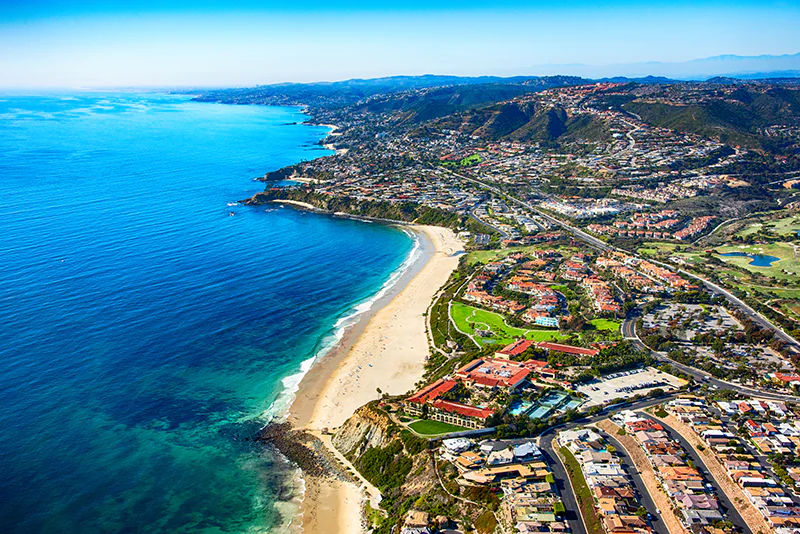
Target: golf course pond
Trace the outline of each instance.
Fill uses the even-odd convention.
[[[751,254],[740,252],[731,252],[719,254],[724,257],[747,257],[751,258],[750,265],[757,267],[771,267],[773,263],[779,261],[781,258],[773,256],[756,254]]]

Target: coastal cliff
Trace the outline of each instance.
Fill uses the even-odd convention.
[[[348,459],[364,478],[379,489],[382,495],[381,510],[367,514],[375,534],[387,534],[402,525],[407,512],[412,509],[428,510],[435,517],[459,520],[470,525],[483,513],[482,506],[472,500],[483,497],[469,492],[463,497],[456,497],[462,492],[455,480],[457,474],[451,464],[436,465],[431,449],[436,443],[417,436],[407,429],[403,429],[393,421],[387,406],[382,406],[376,401],[359,408],[338,430],[331,443]]]
[[[466,229],[473,232],[491,234],[493,230],[466,216],[432,207],[410,202],[395,202],[362,200],[346,196],[334,196],[318,193],[309,188],[293,187],[271,188],[244,201],[245,205],[260,205],[282,200],[306,204],[318,210],[334,214],[344,214],[357,217],[444,227],[454,229]],[[292,173],[287,170],[285,177],[290,177]]]
[[[386,414],[373,409],[370,405],[366,405],[355,412],[340,428],[332,439],[333,445],[349,459],[358,458],[370,447],[381,447],[390,441],[394,425]]]

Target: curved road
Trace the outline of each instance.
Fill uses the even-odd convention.
[[[635,330],[635,324],[640,315],[638,308],[631,311],[621,325],[621,331],[624,338],[630,341],[638,349],[648,353],[658,360],[668,363],[698,381],[704,382],[722,389],[730,389],[746,395],[772,400],[794,402],[800,402],[800,396],[796,396],[769,392],[741,385],[718,379],[709,373],[691,366],[680,363],[668,357],[666,353],[655,351],[646,346],[638,336]]]
[[[575,495],[565,468],[555,451],[554,442],[555,435],[560,431],[587,425],[607,418],[608,414],[602,412],[597,415],[591,416],[546,429],[539,437],[539,446],[543,453],[544,458],[555,476],[561,496],[567,511],[567,521],[573,534],[587,534],[579,509]],[[666,395],[655,399],[648,399],[632,403],[626,406],[620,405],[613,406],[613,412],[623,407],[633,410],[638,410],[662,403],[674,397],[674,395]],[[646,508],[655,516],[655,507],[651,510],[643,500]]]
[[[647,261],[657,264],[669,270],[677,272],[700,282],[713,293],[723,296],[730,302],[738,307],[758,324],[775,332],[776,336],[790,345],[800,352],[800,343],[779,327],[728,291],[720,286],[701,277],[671,265],[647,258]],[[454,175],[462,179],[479,185],[533,212],[552,223],[568,231],[590,245],[602,251],[615,250],[641,260],[645,259],[633,252],[613,246],[540,210],[529,203],[516,198],[501,190],[482,181],[449,171]]]

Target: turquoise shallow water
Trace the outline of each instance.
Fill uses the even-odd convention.
[[[0,96],[0,419],[0,532],[276,532],[284,519],[275,505],[293,497],[292,469],[249,440],[267,420],[303,363],[335,340],[336,329],[398,269],[413,247],[413,239],[397,229],[278,208],[227,206],[263,188],[251,178],[284,165],[327,154],[314,145],[327,130],[290,123],[304,120],[296,109],[191,103],[183,96],[93,93],[68,95]]]

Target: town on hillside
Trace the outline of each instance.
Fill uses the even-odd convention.
[[[381,498],[364,509],[363,525],[376,534],[479,533],[671,534],[800,533],[800,368],[800,87],[788,80],[628,81],[601,82],[567,77],[548,77],[490,85],[424,87],[377,93],[358,99],[319,97],[306,103],[311,122],[337,126],[325,141],[337,153],[265,174],[265,189],[247,202],[254,205],[289,200],[337,215],[444,226],[453,229],[466,244],[466,253],[425,314],[430,346],[423,379],[413,390],[366,404],[327,437],[349,466],[335,475],[371,485]],[[201,100],[294,104],[289,94],[262,89],[202,94]],[[304,436],[300,445],[314,453],[317,436]]]

